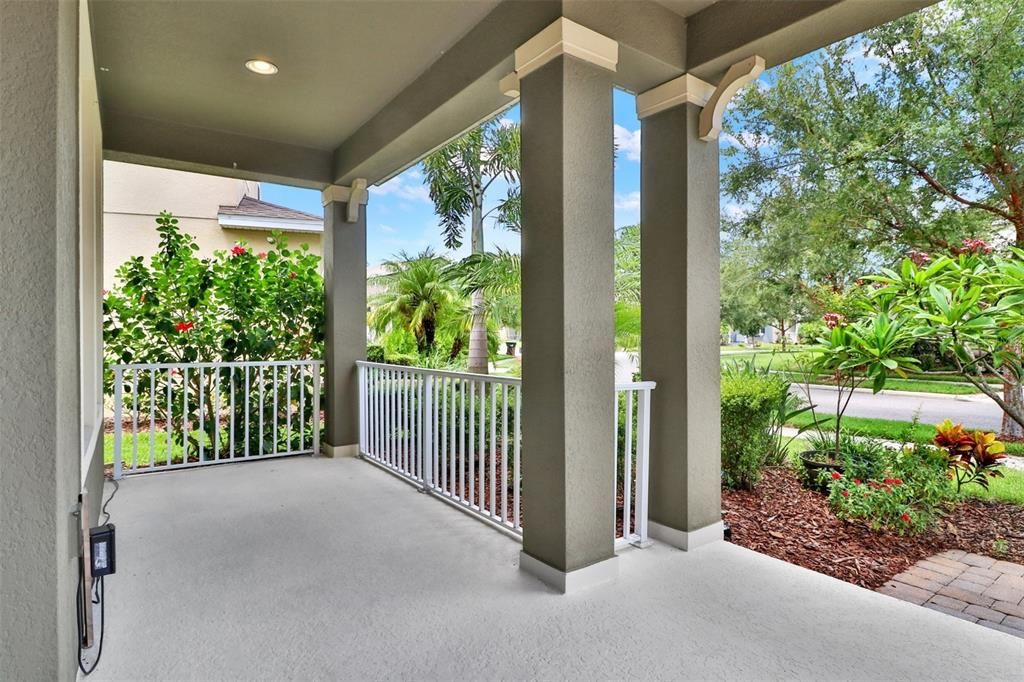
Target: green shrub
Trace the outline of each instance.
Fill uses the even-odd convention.
[[[723,377],[721,387],[722,476],[725,485],[736,488],[750,488],[758,482],[773,440],[772,423],[778,405],[787,392],[788,383],[776,376],[754,373],[733,372]]]
[[[871,447],[874,455],[874,476],[862,478],[856,469],[847,469],[842,475],[830,473],[829,504],[838,517],[844,519],[863,519],[875,530],[884,529],[907,535],[926,529],[935,519],[944,503],[953,497],[946,473],[945,455],[928,445],[911,444],[901,448],[889,448],[877,443]]]
[[[379,345],[368,345],[366,349],[366,356],[368,361],[372,362],[383,363],[385,360],[385,351],[383,347]]]
[[[828,334],[828,330],[824,324],[817,320],[809,320],[800,324],[798,332],[798,338],[800,343],[806,345],[812,345],[816,343],[818,338]]]

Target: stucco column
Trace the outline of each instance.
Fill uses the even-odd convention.
[[[355,362],[366,358],[366,320],[367,316],[366,277],[366,191],[364,187],[331,187],[323,192],[324,218],[323,250],[325,294],[325,329],[324,406],[326,434],[321,449],[326,456],[355,456],[359,454],[359,429],[358,378]]]
[[[82,447],[79,306],[79,235],[78,4],[73,2],[0,2],[0,231],[5,241],[0,253],[0,306],[5,324],[0,325],[0,343],[5,359],[0,365],[0,601],[0,680],[74,680],[77,674],[76,593],[78,578],[79,535],[76,511],[81,484]]]
[[[524,346],[522,419],[524,534],[520,567],[560,590],[570,591],[615,577],[613,501],[614,470],[613,247],[612,132],[612,71],[607,67],[560,53],[521,77],[522,145],[522,176],[523,342]]]
[[[709,86],[696,81],[681,98],[678,91],[668,101],[672,106],[643,110],[651,98],[640,95],[637,106],[642,119],[641,200],[642,378],[658,382],[652,405],[649,515],[651,536],[687,550],[722,538],[720,495],[720,454],[719,267],[719,153],[717,140],[701,142],[698,131],[701,102],[707,98]]]

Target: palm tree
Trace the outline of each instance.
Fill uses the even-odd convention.
[[[462,296],[446,274],[449,264],[447,260],[434,254],[429,248],[413,256],[403,251],[382,264],[385,274],[372,278],[371,283],[385,287],[384,291],[374,296],[371,301],[370,326],[380,335],[398,329],[405,329],[415,338],[420,356],[428,356],[433,353],[439,327],[443,324],[459,323],[456,318],[464,317],[465,307]]]
[[[429,155],[424,161],[425,181],[441,223],[446,248],[453,249],[461,246],[468,220],[471,232],[471,254],[484,254],[484,223],[489,217],[498,225],[514,231],[520,230],[520,198],[518,185],[520,162],[520,134],[518,125],[504,125],[493,119]],[[488,365],[485,292],[482,288],[472,291],[472,322],[470,334],[468,368],[470,372],[487,373]],[[487,192],[499,178],[506,183],[505,197],[485,213],[484,208]]]

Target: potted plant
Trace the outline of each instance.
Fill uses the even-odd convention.
[[[890,372],[906,377],[906,369],[916,368],[917,360],[905,354],[913,343],[914,335],[902,320],[892,320],[885,312],[850,323],[843,316],[834,313],[826,314],[823,320],[830,331],[827,335],[819,338],[810,362],[805,365],[803,386],[819,436],[815,440],[820,447],[802,452],[800,456],[811,483],[817,483],[824,472],[842,473],[848,454],[844,448],[844,436],[842,421],[854,393],[869,381],[874,394],[883,389]],[[811,399],[811,387],[812,383],[825,383],[836,388],[836,400],[834,418],[818,419],[815,411],[817,407]]]

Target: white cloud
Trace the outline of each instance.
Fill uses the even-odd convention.
[[[631,131],[620,125],[614,124],[614,137],[615,143],[618,149],[628,160],[635,161],[640,161],[641,155],[641,129]]]
[[[398,175],[380,186],[373,188],[373,192],[380,195],[397,197],[403,199],[415,201],[430,202],[429,191],[421,181],[422,175],[417,171],[412,171]]]
[[[743,217],[748,212],[745,208],[736,203],[728,203],[722,206],[721,211],[722,215],[730,219],[735,220]]]
[[[498,125],[503,128],[513,127],[516,123],[515,121],[506,117],[504,117],[499,120]]]
[[[616,194],[615,198],[614,207],[619,210],[628,211],[639,211],[641,202],[641,193],[638,191],[634,191],[627,194]]]
[[[397,229],[389,225],[381,224],[377,226],[380,232],[387,233],[394,233]]]

